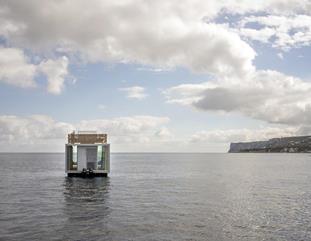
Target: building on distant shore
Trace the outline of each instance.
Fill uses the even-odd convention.
[[[98,134],[92,131],[80,131],[77,133],[73,132],[70,134],[68,134],[68,142],[65,146],[65,170],[68,176],[107,176],[110,171],[110,144],[107,143],[107,134]]]

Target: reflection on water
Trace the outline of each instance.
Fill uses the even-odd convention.
[[[63,192],[65,203],[64,208],[65,222],[62,229],[63,237],[72,240],[100,240],[107,237],[105,232],[107,220],[110,214],[109,203],[109,196],[110,182],[109,178],[100,177],[98,178],[71,178],[65,177],[63,187],[64,187]]]
[[[63,187],[64,185],[64,192],[63,192],[66,202],[66,204],[71,206],[73,204],[87,202],[95,202],[101,201],[102,204],[105,200],[109,198],[110,181],[109,177],[107,178],[103,177],[89,178],[69,177],[65,177]]]
[[[250,241],[265,240],[310,240],[311,234],[311,155],[296,154],[112,154],[112,172],[108,178],[66,178],[64,171],[64,154],[0,154],[0,241],[37,240],[55,240],[59,241],[70,240],[108,240],[117,241],[136,240],[140,241],[151,240],[163,241],[172,240]]]

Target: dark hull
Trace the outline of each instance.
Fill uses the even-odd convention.
[[[82,172],[80,173],[67,173],[67,176],[70,177],[81,177],[85,178],[100,177],[106,177],[109,175],[106,173],[86,173]]]

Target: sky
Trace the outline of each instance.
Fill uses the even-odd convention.
[[[67,134],[75,130],[91,130],[107,134],[113,152],[227,152],[231,142],[253,141],[279,137],[311,134],[311,1],[307,0],[209,0],[160,0],[156,1],[138,0],[95,0],[91,2],[80,0],[0,0],[0,152],[63,152]]]

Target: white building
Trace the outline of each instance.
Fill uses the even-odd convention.
[[[68,176],[107,176],[110,171],[110,144],[107,143],[107,134],[98,134],[95,132],[89,132],[81,131],[77,133],[73,132],[70,134],[68,134],[68,142],[65,147],[65,169]]]

